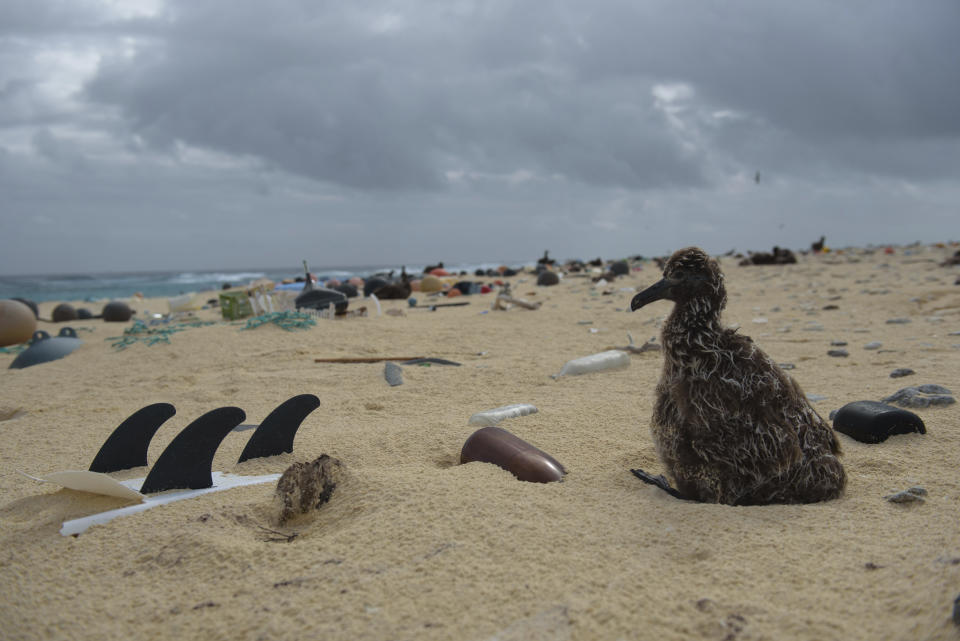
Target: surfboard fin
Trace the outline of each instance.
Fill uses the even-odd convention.
[[[147,453],[150,441],[162,424],[176,413],[174,406],[168,403],[156,403],[142,408],[131,415],[116,428],[102,445],[89,468],[91,472],[107,473],[147,465]]]
[[[295,435],[305,417],[320,405],[320,401],[317,396],[310,394],[302,394],[289,399],[274,409],[257,428],[247,443],[238,460],[239,464],[249,459],[276,455],[286,452],[292,452]]]
[[[200,489],[212,487],[212,465],[214,454],[222,441],[245,417],[244,411],[237,407],[221,407],[208,412],[191,423],[178,434],[161,454],[147,476],[140,490],[143,495],[171,489]]]

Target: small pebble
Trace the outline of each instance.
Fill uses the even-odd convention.
[[[828,397],[824,395],[814,394],[807,394],[806,397],[810,402],[817,402],[828,399]]]
[[[390,386],[397,386],[403,384],[402,371],[401,367],[392,362],[388,361],[385,363],[384,374],[385,379]]]
[[[834,349],[827,352],[828,355],[834,357],[848,357],[849,355],[848,351],[843,349]]]
[[[840,347],[846,346],[849,344],[845,341],[839,340],[833,340],[835,341],[831,341],[830,345]]]
[[[873,341],[864,345],[864,349],[869,350],[874,350],[879,349],[882,345],[882,343],[878,341]]]
[[[915,371],[909,368],[897,368],[890,373],[890,378],[895,378],[904,377],[910,375],[915,374]]]
[[[889,319],[885,322],[888,324],[906,324],[911,322],[911,319],[902,317],[898,318]]]
[[[778,365],[781,369],[786,370],[793,370],[797,367],[792,363],[779,363]]]
[[[958,595],[954,602],[952,616],[953,621],[956,625],[960,626],[960,595]],[[959,277],[956,284],[960,284],[960,279]]]
[[[897,503],[912,503],[917,502],[921,503],[925,502],[925,497],[928,493],[923,487],[915,486],[906,490],[883,497],[890,502]]]
[[[829,311],[834,310],[838,310],[839,306],[834,304],[830,304],[823,307],[822,306],[822,310]]]

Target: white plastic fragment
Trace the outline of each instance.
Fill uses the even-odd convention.
[[[67,488],[115,496],[120,495],[97,490],[105,487],[115,492],[114,484],[123,487],[129,492],[123,497],[143,501],[140,503],[64,522],[59,533],[65,536],[80,534],[92,525],[106,523],[116,518],[141,512],[157,506],[231,488],[277,481],[281,474],[275,474],[256,476],[243,476],[220,472],[212,472],[213,487],[191,490],[172,490],[155,494],[143,495],[133,489],[142,485],[144,478],[140,478],[118,481],[97,473],[81,471],[72,471],[51,474],[44,478],[28,477],[43,482],[52,482]],[[110,483],[105,483],[100,479],[90,482],[89,474],[109,479]],[[63,481],[72,484],[66,486]]]
[[[572,375],[579,375],[603,370],[624,368],[629,366],[630,362],[630,358],[627,352],[620,350],[608,350],[599,353],[569,361],[565,364],[557,376]]]
[[[70,470],[48,474],[46,477],[36,477],[20,472],[25,476],[36,481],[60,485],[65,488],[138,501],[143,501],[145,497],[137,491],[105,474],[86,470]]]
[[[485,427],[496,426],[498,423],[507,418],[513,418],[539,412],[537,408],[531,404],[524,404],[513,404],[497,408],[476,413],[470,417],[468,424],[476,426]]]

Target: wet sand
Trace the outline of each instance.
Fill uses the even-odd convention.
[[[869,446],[840,435],[849,482],[843,498],[823,504],[741,507],[680,502],[632,477],[630,467],[662,472],[648,433],[653,397],[663,358],[656,350],[632,356],[628,369],[552,379],[568,360],[655,336],[671,305],[665,301],[627,314],[633,292],[660,277],[652,262],[601,288],[571,275],[554,287],[537,287],[531,274],[512,278],[513,295],[543,304],[538,310],[491,311],[494,294],[456,298],[470,305],[420,311],[399,300],[380,303],[403,314],[324,320],[302,332],[221,322],[216,310],[199,311],[198,318],[218,322],[172,334],[169,344],[135,344],[119,352],[106,341],[130,324],[74,321],[85,344],[66,358],[22,370],[7,370],[14,356],[0,353],[0,618],[5,639],[187,638],[191,639],[958,639],[950,608],[960,591],[960,405],[916,410],[929,430]],[[960,393],[959,269],[938,266],[955,248],[917,247],[891,255],[858,251],[803,257],[798,265],[738,267],[732,258],[722,259],[730,299],[723,320],[739,326],[777,361],[786,364],[823,416],[851,401],[880,399],[907,385],[938,383]],[[325,453],[342,460],[347,475],[320,511],[278,526],[272,483],[212,493],[95,526],[75,538],[58,534],[63,521],[126,505],[123,501],[40,484],[18,475],[87,468],[103,441],[130,413],[151,402],[170,402],[178,412],[160,428],[149,446],[150,463],[185,425],[208,410],[233,404],[257,424],[279,403],[302,392],[318,395],[322,403],[297,432],[293,454],[235,463],[251,432],[231,432],[217,450],[212,469],[246,475],[272,474]],[[560,483],[525,483],[490,463],[457,464],[473,413],[513,403],[531,403],[540,410],[500,425],[561,460],[569,472]],[[316,363],[314,358],[430,356],[461,362],[462,366],[403,366],[403,385],[389,387],[382,363]],[[925,503],[893,504],[883,497],[918,484],[928,491]],[[163,300],[130,301],[140,313],[167,311]],[[832,341],[846,341],[847,358],[828,357]],[[146,467],[113,474],[120,479],[145,476]],[[889,378],[898,366],[916,370],[909,378]],[[40,316],[48,316],[55,303],[43,303]]]

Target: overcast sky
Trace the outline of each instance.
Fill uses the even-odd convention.
[[[1,0],[0,5],[0,273],[278,267],[385,264],[535,260],[547,248],[557,258],[662,254],[693,243],[712,251],[807,247],[823,233],[831,246],[960,239],[960,1],[900,0],[679,2],[675,0],[411,1],[334,2],[319,0]]]

